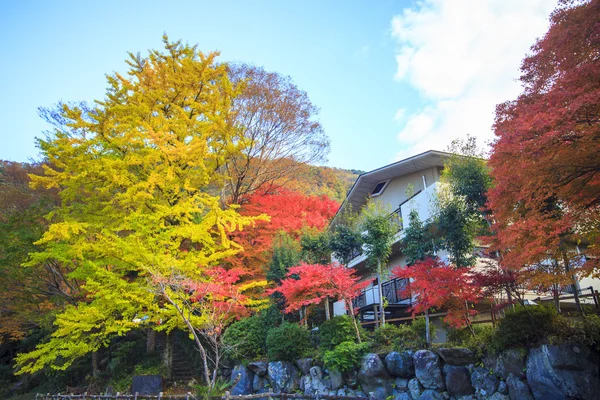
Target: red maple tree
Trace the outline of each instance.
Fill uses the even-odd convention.
[[[521,69],[524,92],[515,100],[506,102],[497,106],[494,129],[497,137],[489,163],[496,186],[489,191],[489,205],[494,213],[497,235],[494,239],[495,247],[502,252],[501,267],[519,275],[518,280],[530,288],[573,283],[573,275],[585,276],[598,272],[600,249],[600,158],[597,153],[600,146],[600,59],[597,52],[600,47],[600,0],[582,2],[562,1],[552,15],[549,31],[532,48],[532,54],[524,59]],[[587,262],[580,262],[579,250],[588,256]]]
[[[300,236],[303,229],[307,228],[324,229],[339,207],[339,203],[324,196],[309,196],[281,188],[278,192],[264,195],[255,194],[249,197],[247,202],[240,210],[240,214],[248,216],[257,216],[263,214],[269,215],[270,221],[258,221],[253,228],[237,231],[232,234],[232,239],[243,247],[243,251],[228,259],[227,263],[233,267],[245,270],[246,274],[256,277],[265,277],[265,268],[271,256],[273,240],[277,232],[284,231],[296,239]]]
[[[471,274],[470,268],[464,267],[459,268],[453,265],[447,265],[437,258],[426,258],[425,260],[416,262],[411,266],[394,268],[391,273],[398,278],[409,279],[409,283],[400,295],[409,297],[414,296],[418,299],[412,309],[413,315],[423,313],[433,308],[447,310],[445,320],[450,326],[457,327],[467,326],[471,329],[470,317],[476,314],[475,310],[471,308],[472,304],[479,301],[481,294],[481,288],[476,285]]]
[[[279,292],[286,298],[286,313],[294,312],[310,305],[319,304],[325,299],[332,298],[336,300],[342,300],[351,314],[359,343],[360,339],[360,333],[354,317],[355,313],[352,302],[370,282],[368,281],[360,282],[360,278],[355,275],[355,271],[338,264],[307,264],[303,263],[298,266],[290,268],[289,272],[286,278],[282,280],[281,285],[271,290],[271,292]]]

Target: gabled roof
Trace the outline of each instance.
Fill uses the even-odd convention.
[[[431,150],[425,152],[362,174],[358,177],[332,221],[333,224],[341,210],[350,204],[353,210],[358,211],[366,202],[376,185],[380,182],[406,175],[422,170],[433,167],[443,167],[446,160],[454,155],[446,152]]]

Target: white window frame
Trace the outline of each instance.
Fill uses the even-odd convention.
[[[371,193],[370,196],[371,198],[376,197],[377,197],[383,194],[383,193],[386,189],[390,181],[391,180],[387,180],[385,181],[381,181],[376,184],[374,189],[373,190],[379,185],[382,183],[384,183],[384,184],[380,190],[376,193]]]

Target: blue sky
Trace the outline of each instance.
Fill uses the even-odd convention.
[[[517,0],[329,1],[105,1],[0,1],[0,34],[5,38],[0,66],[0,159],[23,161],[39,158],[34,137],[41,137],[47,127],[37,115],[38,106],[51,106],[57,102],[102,99],[106,86],[105,74],[125,70],[125,54],[160,47],[162,33],[198,45],[202,51],[220,50],[222,61],[245,61],[290,76],[321,110],[319,118],[331,140],[330,166],[369,170],[431,148],[443,150],[452,138],[473,134],[483,141],[490,140],[494,105],[518,95],[518,66],[531,44],[547,30],[547,17],[556,4],[555,0]]]

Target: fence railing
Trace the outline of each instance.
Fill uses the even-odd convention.
[[[388,302],[390,304],[396,304],[408,300],[410,305],[412,299],[410,296],[402,295],[403,290],[405,289],[408,283],[408,279],[395,278],[390,280],[389,280],[382,283],[382,290],[384,297]],[[353,299],[353,305],[356,310],[361,309],[374,304],[379,304],[379,295],[377,286],[373,286],[362,291],[360,295]]]
[[[70,399],[99,400],[148,400],[152,399],[171,400],[205,400],[205,397],[195,397],[189,392],[184,395],[165,395],[161,393],[157,395],[123,394],[104,394],[94,395],[85,393],[76,395],[74,394],[36,394],[35,400],[66,400]],[[270,391],[265,393],[248,395],[231,395],[229,391],[222,396],[210,396],[207,400],[246,400],[265,399],[270,400],[274,399],[323,400],[373,400],[373,396],[366,397],[348,396],[343,396],[316,394],[297,394],[277,393]]]

